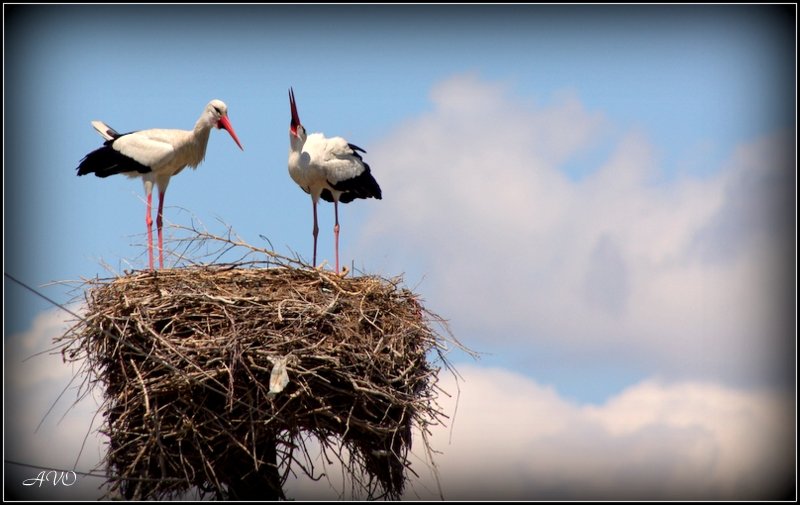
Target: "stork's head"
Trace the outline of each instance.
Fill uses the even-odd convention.
[[[212,123],[217,129],[223,129],[227,130],[240,149],[244,150],[228,118],[226,104],[220,100],[215,99],[208,103],[206,110],[207,114],[210,116]]]
[[[304,142],[306,134],[305,129],[300,122],[299,116],[297,110],[296,103],[292,87],[289,91],[289,96],[291,111],[292,116],[290,126],[290,132],[291,136],[300,140]]]

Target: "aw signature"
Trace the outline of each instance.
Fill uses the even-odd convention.
[[[41,488],[44,484],[56,486],[61,485],[68,487],[74,485],[77,480],[77,474],[73,471],[61,471],[52,470],[48,471],[42,471],[35,477],[27,479],[21,483],[25,486],[33,486],[37,485]]]

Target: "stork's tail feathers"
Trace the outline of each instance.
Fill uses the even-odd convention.
[[[103,146],[91,152],[84,157],[77,168],[77,176],[93,173],[98,177],[104,178],[113,175],[123,173],[138,174],[145,174],[151,172],[151,168],[140,163],[131,157],[124,155],[114,148],[115,141],[127,134],[120,134],[100,121],[93,121],[92,125],[106,139]]]
[[[86,175],[92,173],[102,178],[121,173],[138,173],[142,174],[151,172],[151,168],[143,165],[134,159],[119,152],[113,147],[114,141],[128,134],[121,134],[100,120],[95,120],[90,122],[93,127],[105,140],[103,146],[86,155],[81,161],[77,169],[77,176]]]
[[[103,122],[98,120],[91,121],[91,123],[94,128],[104,139],[108,140],[112,140],[117,138],[121,135],[118,132]]]
[[[371,173],[370,166],[364,162],[364,171],[356,177],[335,183],[328,181],[328,184],[334,189],[342,192],[339,198],[339,203],[349,203],[357,198],[365,199],[369,198],[382,199],[382,192],[380,187]],[[324,189],[321,195],[322,199],[329,202],[334,202],[333,196],[328,189]]]

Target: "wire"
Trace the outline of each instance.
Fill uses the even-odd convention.
[[[71,472],[78,475],[89,477],[101,478],[105,479],[107,475],[81,471],[73,470],[67,470],[56,468],[26,463],[24,463],[6,459],[3,463],[14,465],[49,471],[61,472],[64,473]]]
[[[19,462],[11,460],[4,460],[4,463],[14,465],[49,471],[66,473],[71,472],[77,475],[88,477],[100,478],[107,479],[108,477],[104,474],[99,474],[90,472],[86,472],[74,470],[67,470],[26,463]],[[185,479],[167,477],[158,479],[150,478],[124,477],[119,480],[136,481],[150,481],[157,482],[168,481],[183,482]]]
[[[19,280],[10,274],[4,271],[4,275],[8,278],[22,287],[26,289],[55,306],[74,316],[79,319],[84,320],[81,316],[45,295],[39,292],[25,283]]]

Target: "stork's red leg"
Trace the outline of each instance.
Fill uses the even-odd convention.
[[[313,257],[312,266],[316,267],[317,240],[319,228],[318,229],[317,208],[317,201],[312,198],[313,216],[313,228],[312,232],[314,241],[313,250]]]
[[[149,266],[151,271],[154,270],[153,251],[152,224],[153,223],[151,214],[152,206],[152,192],[148,192],[147,195],[146,218],[147,231],[148,239],[148,248]]]
[[[334,231],[335,243],[335,270],[338,275],[339,272],[339,228],[340,230],[338,219],[338,201],[334,199],[335,221]]]
[[[163,241],[162,230],[163,218],[162,220],[163,212],[163,205],[164,201],[165,191],[161,191],[159,194],[159,204],[157,218],[158,241],[159,263],[159,268],[163,270]]]

